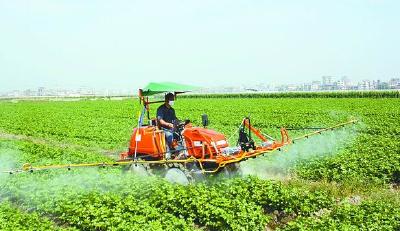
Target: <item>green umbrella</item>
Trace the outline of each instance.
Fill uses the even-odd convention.
[[[197,90],[200,88],[193,86],[180,84],[169,82],[162,82],[158,83],[150,82],[146,87],[142,89],[142,96],[149,96],[157,94],[169,92],[180,93],[188,92],[190,91]]]

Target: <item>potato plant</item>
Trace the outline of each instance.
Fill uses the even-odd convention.
[[[0,230],[6,231],[23,230],[29,230],[34,231],[39,230],[43,231],[52,230],[76,230],[72,228],[67,228],[59,227],[47,218],[42,217],[36,212],[27,212],[23,211],[19,208],[16,207],[11,203],[7,201],[2,201],[4,202],[0,202]]]
[[[139,179],[120,168],[60,170],[37,172],[30,174],[0,175],[0,201],[12,201],[0,206],[2,217],[0,229],[40,229],[119,230],[260,230],[280,228],[290,230],[349,229],[374,229],[397,230],[399,226],[399,204],[397,191],[400,173],[399,145],[400,129],[400,102],[396,97],[372,94],[370,98],[323,98],[330,95],[325,95],[315,98],[209,98],[179,98],[175,107],[180,119],[190,118],[194,124],[200,125],[200,114],[207,113],[210,119],[210,128],[223,132],[228,137],[233,134],[243,117],[250,115],[254,126],[275,137],[279,138],[279,127],[298,128],[327,126],[354,118],[359,120],[358,125],[351,129],[353,139],[328,155],[300,158],[288,167],[288,180],[278,181],[263,180],[256,177],[246,177],[230,179],[217,178],[212,181],[186,186],[174,185],[156,177]],[[0,103],[0,169],[17,167],[27,162],[37,165],[113,161],[106,153],[117,153],[126,149],[136,118],[138,103],[134,100],[113,101],[103,100],[84,100],[75,102],[25,101],[15,103],[4,101]],[[360,204],[348,204],[345,197],[357,192],[358,184],[367,187],[359,190],[365,192],[370,187],[379,187],[383,196],[382,200],[367,194],[362,196]],[[335,193],[335,187],[342,187],[355,184],[349,193]],[[291,130],[290,135],[294,137],[306,133],[310,130]],[[311,148],[303,151],[311,152],[319,147],[310,139]],[[234,134],[229,141],[234,144],[236,138]],[[327,183],[327,188],[314,186]],[[295,143],[290,149],[297,148]]]

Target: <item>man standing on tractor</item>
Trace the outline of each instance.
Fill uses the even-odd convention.
[[[169,93],[165,95],[165,101],[157,110],[157,118],[159,126],[164,130],[165,135],[167,143],[167,151],[173,149],[172,145],[174,136],[173,137],[174,122],[178,120],[176,116],[175,111],[172,107],[174,103],[175,97],[173,93]],[[168,151],[167,156],[167,158],[170,158],[170,154]]]

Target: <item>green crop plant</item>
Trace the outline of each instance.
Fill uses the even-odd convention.
[[[0,195],[1,211],[15,211],[2,213],[1,229],[50,229],[68,228],[82,230],[257,230],[273,229],[304,230],[327,228],[338,229],[376,229],[395,230],[399,228],[399,212],[398,189],[400,170],[400,139],[400,102],[396,93],[374,92],[354,92],[346,94],[328,93],[318,93],[314,95],[295,93],[259,96],[229,95],[209,98],[199,97],[179,98],[175,106],[178,117],[182,119],[190,118],[195,125],[201,125],[201,114],[208,113],[210,121],[210,128],[225,133],[231,144],[235,144],[237,127],[244,116],[250,115],[253,125],[263,132],[279,138],[279,128],[326,127],[355,117],[359,121],[357,125],[330,138],[339,140],[328,150],[328,154],[312,151],[321,149],[325,138],[307,140],[296,143],[272,158],[248,160],[248,164],[260,162],[256,170],[270,171],[267,161],[279,161],[286,155],[302,155],[302,158],[290,159],[290,165],[286,165],[283,180],[274,181],[250,177],[227,179],[215,177],[210,181],[187,186],[174,185],[156,177],[139,179],[122,168],[63,169],[25,174],[0,176]],[[126,150],[139,107],[137,100],[112,101],[100,99],[71,102],[39,101],[0,102],[0,169],[16,168],[27,162],[37,165],[91,162],[108,162],[121,151]],[[360,203],[348,204],[347,197],[360,195]],[[290,136],[296,137],[310,130],[290,130]],[[20,223],[24,219],[29,223]]]

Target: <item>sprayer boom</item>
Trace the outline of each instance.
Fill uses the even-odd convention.
[[[130,169],[136,171],[137,167],[142,167],[146,173],[151,169],[155,169],[155,172],[167,169],[167,176],[169,170],[179,171],[188,178],[188,182],[195,179],[195,174],[209,174],[217,173],[226,167],[231,166],[237,167],[240,162],[250,158],[254,158],[268,154],[291,144],[299,140],[306,139],[312,136],[318,135],[326,131],[337,129],[351,124],[355,124],[358,120],[353,120],[317,130],[292,139],[290,139],[288,134],[287,129],[281,128],[281,138],[279,141],[268,139],[257,129],[252,126],[249,118],[244,118],[240,126],[239,131],[238,147],[228,147],[224,137],[212,131],[205,128],[185,129],[182,134],[186,132],[190,131],[187,136],[183,136],[186,146],[184,149],[179,150],[180,154],[176,159],[166,159],[162,153],[160,159],[154,158],[150,155],[145,155],[138,151],[139,158],[129,158],[129,153],[122,153],[120,160],[112,162],[92,163],[57,165],[33,166],[29,163],[25,164],[19,169],[3,171],[0,173],[12,174],[54,169],[64,169],[71,170],[72,168],[99,167],[130,166]],[[252,136],[252,133],[263,142],[259,145],[256,144]],[[139,139],[133,137],[136,143],[133,146],[140,145]],[[146,139],[145,134],[140,132],[142,139]],[[152,130],[149,130],[151,137],[154,134]],[[202,140],[202,142],[196,141],[197,140]]]

